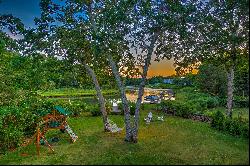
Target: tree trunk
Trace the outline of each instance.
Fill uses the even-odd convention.
[[[228,73],[227,74],[227,108],[226,115],[231,118],[232,118],[232,114],[233,100],[233,89],[234,91],[233,87],[234,88],[233,84],[234,78],[234,66],[233,64],[230,68]]]
[[[144,90],[145,84],[147,73],[150,63],[151,58],[153,53],[155,43],[157,39],[157,35],[155,33],[152,37],[150,45],[148,48],[148,51],[147,56],[145,60],[145,63],[143,67],[142,79],[140,84],[139,87],[138,97],[137,99],[135,112],[135,116],[133,130],[133,142],[135,142],[135,144],[138,140],[138,136],[139,118],[139,113],[141,105],[142,99],[143,93],[144,95]]]
[[[108,124],[107,118],[107,114],[105,104],[105,100],[102,94],[101,89],[95,74],[93,70],[92,70],[84,61],[83,64],[87,71],[89,75],[90,75],[95,86],[95,91],[96,89],[98,99],[100,106],[100,110],[102,113],[103,120],[104,126],[104,131],[109,131],[107,127],[106,126],[107,122]]]
[[[109,63],[112,69],[112,71],[114,75],[118,86],[121,94],[122,103],[124,112],[124,116],[126,132],[125,141],[131,142],[132,140],[131,126],[130,121],[130,110],[128,102],[125,91],[124,85],[122,81],[118,70],[116,64],[113,59],[112,55],[109,54],[108,57]]]

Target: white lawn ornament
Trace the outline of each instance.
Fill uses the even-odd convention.
[[[149,112],[148,117],[151,121],[153,116],[152,113],[152,112]]]
[[[118,106],[117,103],[117,101],[115,100],[113,100],[113,106]]]
[[[115,100],[114,99],[112,104],[113,106],[113,112],[118,113],[122,111],[118,110],[118,102]]]
[[[170,100],[175,100],[175,98],[173,97],[171,97]]]
[[[151,121],[153,116],[152,113],[153,112],[149,112],[148,116],[145,118],[144,119],[148,125]]]
[[[157,120],[161,121],[165,121],[163,119],[163,116],[159,116],[161,117],[157,117]]]

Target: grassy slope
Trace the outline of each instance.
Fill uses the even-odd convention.
[[[89,117],[71,118],[68,120],[72,129],[78,134],[79,138],[76,142],[72,144],[68,142],[69,137],[65,134],[55,131],[50,131],[47,135],[48,139],[52,135],[58,135],[62,140],[54,144],[55,154],[49,154],[47,147],[42,147],[40,159],[35,156],[35,146],[22,147],[13,152],[9,152],[4,156],[0,156],[0,164],[249,164],[249,159],[248,154],[249,140],[235,137],[221,133],[221,132],[211,129],[208,124],[175,117],[166,117],[165,122],[153,122],[147,126],[143,120],[147,113],[146,111],[141,114],[141,118],[139,134],[139,141],[136,145],[123,142],[124,135],[124,131],[120,134],[111,134],[102,132],[102,122],[101,117]],[[123,117],[118,115],[114,115],[109,117],[119,125],[117,126],[123,126]],[[21,156],[20,153],[28,153],[30,156]],[[155,111],[153,114],[156,115]]]
[[[235,118],[239,116],[239,114],[240,114],[242,118],[247,119],[249,119],[249,108],[240,108],[234,107],[233,110],[233,115],[232,113],[233,118]],[[188,95],[189,92],[182,91],[182,89],[180,90],[175,90],[176,94],[176,100],[180,101],[185,102],[189,100]],[[225,116],[226,110],[226,106],[224,107],[218,107],[205,110],[203,111],[206,112],[216,112],[217,110],[222,112]],[[193,93],[197,93],[197,94],[200,92],[191,92]]]
[[[66,88],[62,89],[64,88],[60,89],[56,89],[47,91],[38,91],[38,94],[42,95],[40,96],[51,97],[72,96],[92,96],[96,94],[96,91],[93,89],[88,89],[90,90],[84,89],[80,89]],[[108,89],[110,90],[102,90],[103,94],[105,95],[110,94],[114,94],[118,93],[118,90],[112,89]]]

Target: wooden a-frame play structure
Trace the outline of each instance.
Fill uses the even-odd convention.
[[[37,153],[38,157],[40,154],[40,143],[41,137],[43,140],[52,152],[54,152],[54,150],[47,140],[46,141],[45,135],[48,130],[60,129],[62,131],[66,131],[69,135],[71,138],[72,142],[75,142],[78,137],[71,129],[67,123],[67,120],[66,120],[69,113],[65,111],[66,110],[59,106],[56,106],[50,113],[42,117],[41,121],[37,124],[37,127],[36,132],[28,143],[29,145],[34,139],[37,141],[35,141]]]

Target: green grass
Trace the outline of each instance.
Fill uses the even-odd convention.
[[[232,117],[234,118],[238,118],[240,116],[244,119],[249,119],[249,108],[233,108],[233,110]],[[220,111],[225,115],[226,115],[226,108],[222,107],[216,107],[218,108],[213,108],[208,110],[209,112],[213,112]]]
[[[56,131],[51,131],[47,134],[47,138],[56,135],[61,139],[58,143],[53,144],[55,154],[48,153],[48,148],[42,146],[40,158],[36,156],[35,146],[31,145],[19,148],[13,152],[9,152],[5,155],[0,156],[0,164],[19,164],[23,165],[28,164],[249,164],[249,139],[239,138],[224,134],[209,127],[209,124],[176,117],[166,116],[164,122],[156,121],[150,123],[150,125],[146,125],[143,119],[149,111],[142,111],[140,118],[139,141],[136,145],[124,142],[124,131],[119,134],[103,133],[102,121],[101,117],[95,117],[85,116],[77,118],[69,118],[68,121],[71,127],[79,137],[75,143],[69,143],[69,138],[67,134]],[[121,127],[123,127],[123,116],[117,115],[108,116]],[[21,152],[29,154],[28,156],[21,156]],[[154,111],[153,115],[159,114]]]
[[[60,88],[62,89],[57,89],[46,91],[38,91],[38,94],[45,97],[66,97],[73,96],[77,97],[88,96],[92,96],[96,95],[96,91],[93,89],[82,89],[66,88]],[[103,95],[107,95],[116,94],[118,93],[118,90],[112,89],[108,89],[110,90],[102,90]]]
[[[200,93],[200,96],[205,95],[206,95],[205,93],[201,93],[197,91],[195,91],[195,88],[187,87],[182,89],[176,90],[175,89],[176,95],[176,100],[184,102],[186,102],[192,99],[192,98],[188,97],[191,95],[199,95]],[[248,120],[249,118],[249,108],[240,108],[234,107],[233,110],[232,114],[233,118],[237,118],[239,115],[243,118]],[[224,107],[220,107],[222,106],[214,108],[208,109],[207,109],[202,110],[206,113],[211,114],[212,112],[221,111],[225,116],[226,110],[226,106]]]

